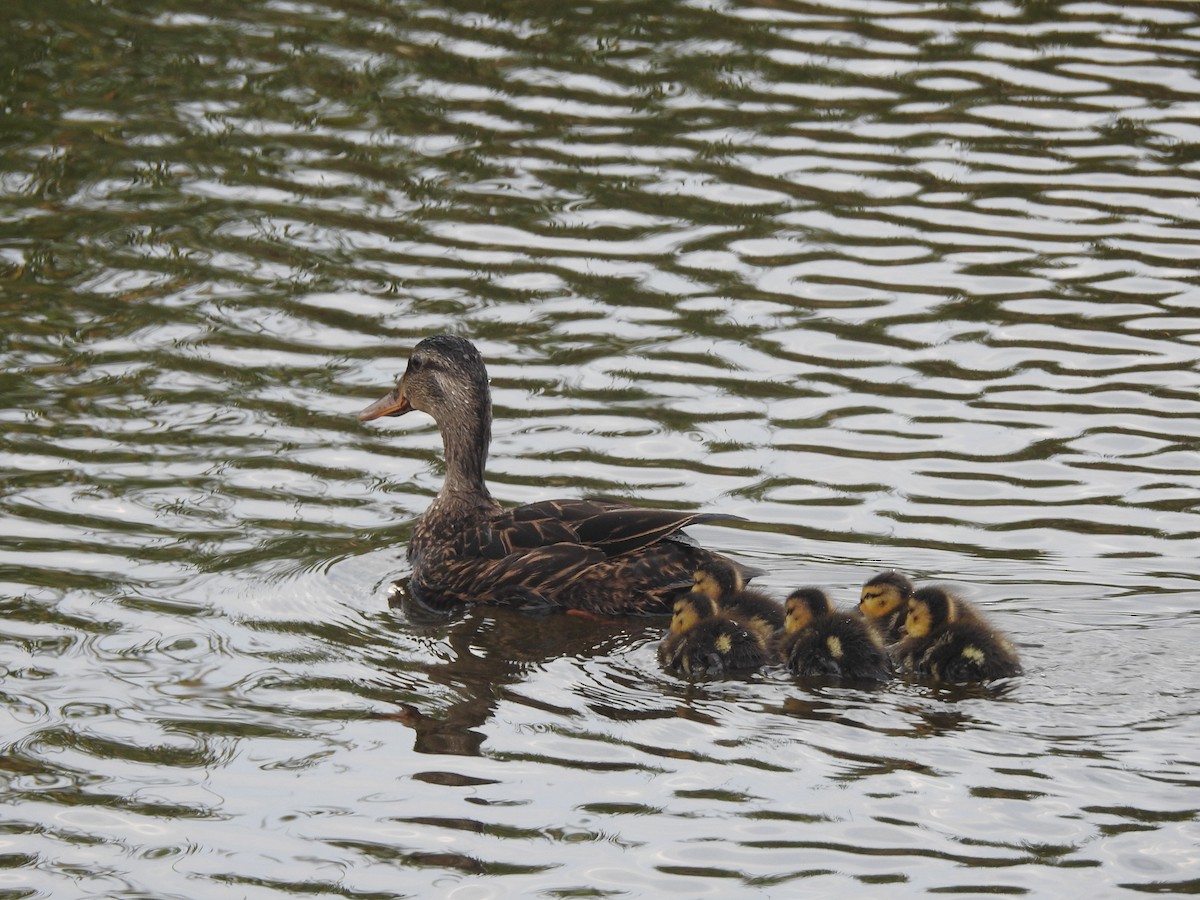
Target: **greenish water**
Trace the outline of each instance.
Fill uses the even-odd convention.
[[[1198,893],[1200,497],[1200,12],[1193,3],[454,3],[17,2],[0,45],[0,898],[754,896]],[[387,604],[410,526],[440,485],[440,439],[422,416],[362,426],[354,414],[391,385],[417,339],[443,330],[470,336],[488,359],[497,410],[489,483],[502,503],[601,493],[655,505],[731,511],[745,523],[692,529],[695,538],[768,570],[767,589],[821,584],[845,604],[883,566],[956,585],[1016,640],[1027,675],[1004,685],[954,690],[903,682],[872,691],[797,682],[775,674],[691,685],[658,670],[656,622],[595,623],[479,610],[455,622],[417,622]]]

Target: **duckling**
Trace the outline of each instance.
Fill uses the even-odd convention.
[[[710,598],[694,590],[675,601],[669,632],[658,647],[658,658],[663,667],[687,676],[722,675],[727,673],[752,671],[761,667],[768,661],[766,646],[758,634],[719,613],[717,606]]]
[[[716,603],[721,613],[759,635],[764,643],[769,643],[778,631],[783,628],[785,615],[782,605],[764,591],[748,588],[739,568],[728,559],[714,558],[699,565],[695,572],[693,590],[698,591]]]
[[[891,678],[888,657],[881,638],[875,629],[865,621],[850,614],[835,610],[827,595],[817,588],[803,588],[790,593],[785,605],[786,613],[784,630],[775,643],[777,656],[793,674],[804,676],[817,675],[831,675],[851,679],[885,681]]]
[[[967,602],[940,587],[935,586],[918,589],[909,600],[905,626],[907,637],[893,649],[895,662],[911,672],[953,682],[980,681],[1019,675],[1022,670],[1015,648],[1002,634],[983,620]]]
[[[875,627],[885,644],[894,644],[902,638],[901,631],[907,611],[908,601],[915,589],[907,577],[895,570],[889,570],[875,575],[863,586],[858,607],[863,616]]]

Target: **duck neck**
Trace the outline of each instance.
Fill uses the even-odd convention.
[[[493,503],[485,482],[485,466],[490,443],[492,414],[490,400],[485,397],[474,414],[451,417],[441,424],[446,470],[444,482],[437,499],[443,506],[473,505],[481,502],[486,505]]]

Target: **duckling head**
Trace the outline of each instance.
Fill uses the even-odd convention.
[[[728,560],[714,559],[700,566],[694,574],[694,590],[699,591],[716,603],[745,588],[745,581],[737,567]]]
[[[688,632],[703,620],[716,615],[716,607],[714,601],[706,595],[697,590],[693,590],[675,601],[670,628],[671,633],[682,634]]]
[[[861,591],[859,608],[863,614],[869,618],[884,618],[894,613],[906,603],[913,594],[913,586],[907,577],[893,569],[878,574],[865,583]]]
[[[827,595],[818,588],[803,588],[793,591],[788,597],[785,604],[785,612],[784,631],[789,634],[798,632],[806,628],[816,619],[832,612],[832,605]]]
[[[908,603],[907,615],[904,628],[909,637],[922,637],[928,635],[933,630],[957,619],[957,607],[953,597],[943,589],[938,587],[927,587],[914,592]]]

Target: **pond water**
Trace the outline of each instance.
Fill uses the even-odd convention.
[[[1200,24],[1194,3],[877,1],[640,3],[16,1],[0,44],[0,417],[0,898],[761,896],[1200,893]],[[881,567],[955,585],[1016,641],[1027,673],[1014,680],[958,689],[904,680],[870,691],[779,676],[688,683],[657,668],[661,620],[598,622],[480,608],[451,621],[422,621],[388,605],[411,525],[440,486],[440,438],[424,415],[361,425],[354,414],[390,387],[419,338],[447,330],[473,339],[488,359],[497,411],[489,483],[504,504],[597,494],[657,506],[730,512],[745,521],[691,529],[697,540],[768,571],[759,583],[777,593],[815,583],[846,605]]]

